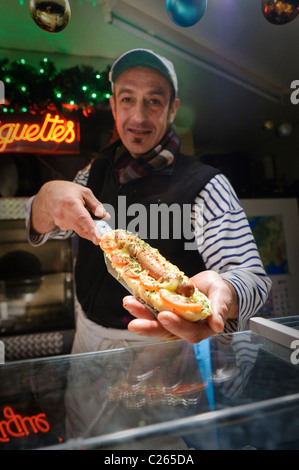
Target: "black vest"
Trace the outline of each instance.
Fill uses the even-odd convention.
[[[212,177],[216,175],[219,171],[202,163],[195,157],[191,157],[180,154],[176,156],[174,164],[154,174],[137,179],[121,186],[113,165],[113,161],[116,145],[113,145],[93,161],[87,185],[113,216],[111,222],[112,228],[123,228],[132,231],[158,249],[164,257],[176,265],[189,276],[193,275],[205,269],[203,261],[197,250],[195,242],[191,240],[190,211],[196,197],[200,191]],[[84,311],[89,319],[106,327],[124,329],[132,318],[128,312],[122,307],[122,298],[129,293],[107,272],[101,248],[84,239],[79,238],[75,273],[77,297]]]

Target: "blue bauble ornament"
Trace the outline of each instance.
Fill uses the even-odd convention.
[[[166,6],[167,12],[170,18],[173,22],[179,26],[184,27],[188,27],[192,26],[198,22],[203,16],[206,10],[207,6],[207,0],[166,0]]]

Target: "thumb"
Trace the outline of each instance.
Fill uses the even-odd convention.
[[[111,218],[110,214],[107,212],[103,205],[94,195],[92,191],[86,191],[84,194],[84,201],[87,207],[96,217],[100,218],[104,218],[108,220]]]
[[[208,324],[211,329],[212,330],[217,334],[219,334],[223,332],[224,328],[224,324],[225,324],[223,316],[215,309],[213,307],[213,313],[207,319]]]
[[[111,215],[107,212],[102,203],[99,203],[96,207],[94,211],[94,215],[99,218],[104,218],[102,219],[110,220],[111,219]]]

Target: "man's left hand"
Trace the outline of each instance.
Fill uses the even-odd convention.
[[[238,301],[236,293],[232,285],[226,281],[222,279],[220,275],[213,271],[204,271],[194,276],[192,279],[197,288],[211,300],[213,313],[206,321],[201,321],[194,323],[188,321],[169,311],[160,312],[157,319],[153,318],[153,313],[131,295],[124,298],[123,303],[124,307],[136,318],[129,323],[128,328],[131,331],[144,336],[159,338],[165,340],[183,339],[190,343],[196,343],[209,337],[223,332],[224,326],[227,319],[237,319],[238,315]]]

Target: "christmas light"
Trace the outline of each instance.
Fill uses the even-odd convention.
[[[57,71],[53,62],[46,57],[42,56],[38,67],[30,65],[25,57],[21,57],[14,62],[10,63],[8,59],[4,59],[0,60],[0,71],[3,71],[2,79],[5,83],[6,91],[8,109],[12,108],[15,112],[21,112],[22,108],[26,108],[27,112],[36,113],[40,111],[47,111],[55,109],[58,111],[66,110],[70,112],[74,110],[74,104],[77,110],[83,110],[88,106],[94,108],[90,111],[94,112],[96,108],[106,107],[109,105],[107,101],[110,97],[111,87],[109,80],[109,68],[101,73],[86,65],[75,66],[68,69]],[[4,112],[3,107],[0,107],[0,114]]]

